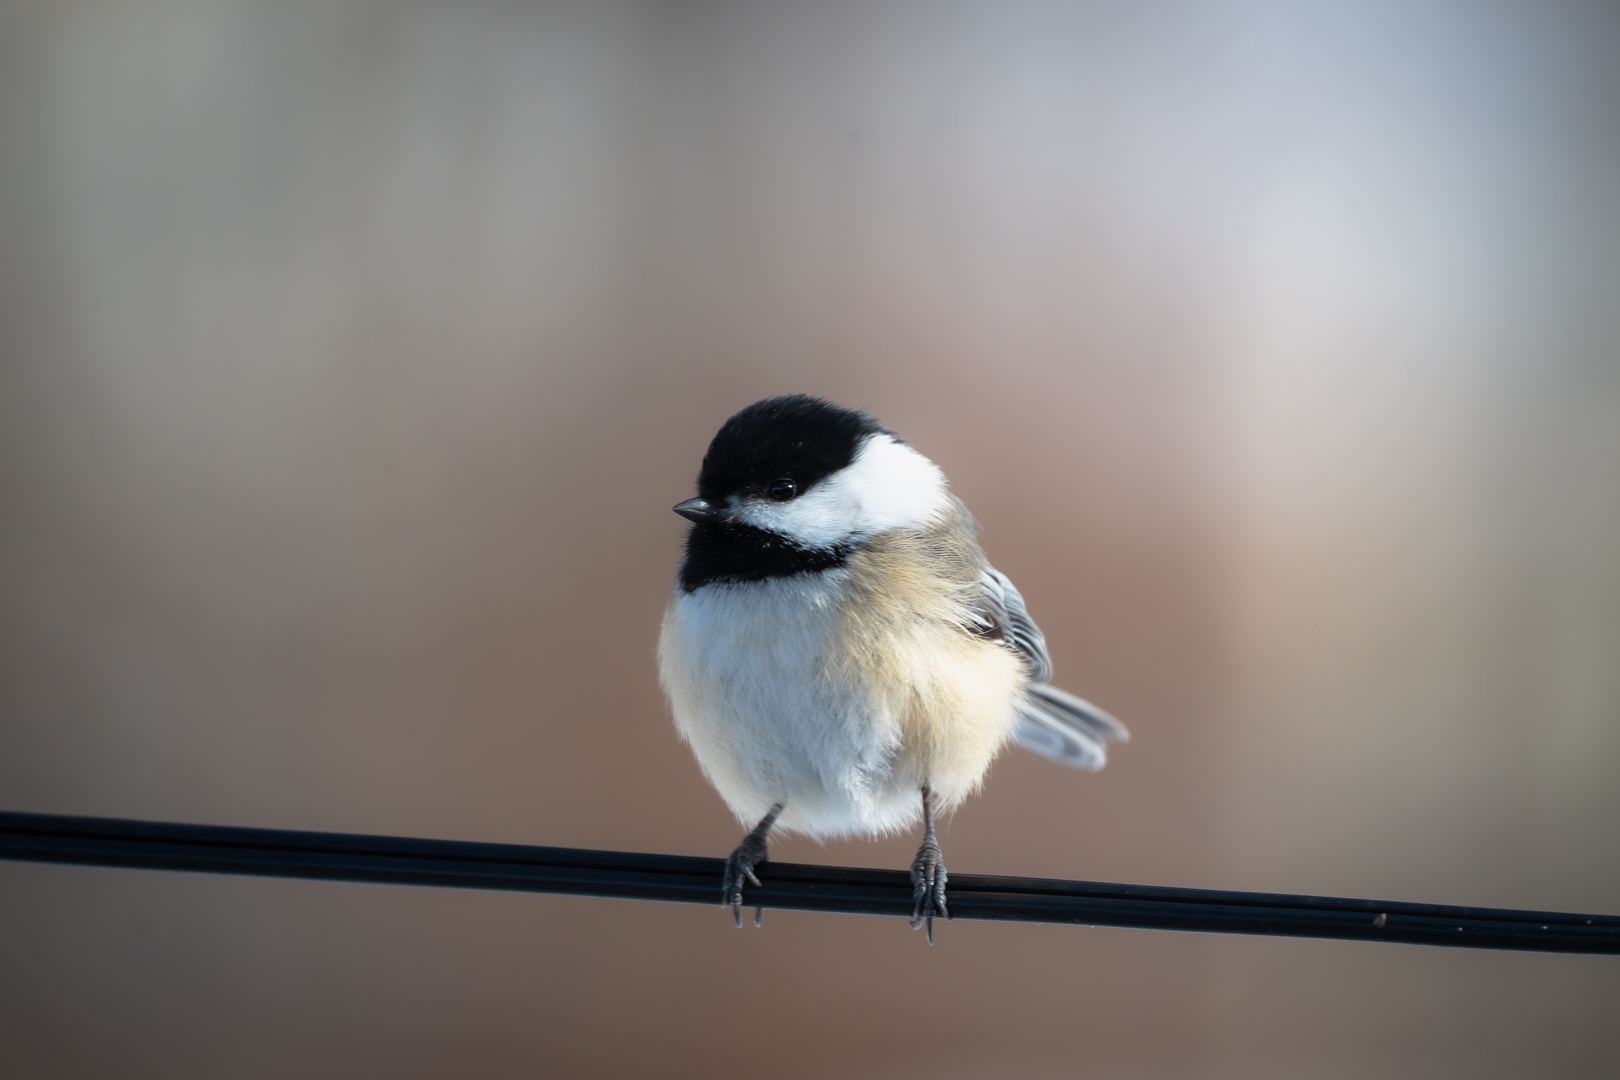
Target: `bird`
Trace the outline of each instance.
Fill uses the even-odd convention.
[[[725,863],[720,901],[741,929],[745,884],[762,885],[755,869],[768,860],[772,831],[816,838],[879,837],[923,826],[923,839],[909,871],[913,892],[912,930],[923,926],[932,945],[935,918],[949,918],[947,872],[935,825],[979,786],[992,760],[1009,741],[1079,770],[1103,768],[1109,742],[1129,740],[1127,729],[1105,710],[1051,685],[1052,667],[1045,640],[1013,582],[989,563],[977,542],[978,526],[937,465],[869,414],[802,393],[757,400],[731,416],[712,438],[697,478],[697,494],[672,508],[691,523],[660,633],[657,664],[678,733],[747,834]]]

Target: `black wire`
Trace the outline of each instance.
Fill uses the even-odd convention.
[[[550,893],[717,905],[724,860],[676,856],[0,812],[0,858],[26,861]],[[1293,895],[1200,890],[1041,879],[952,874],[949,887],[950,910],[955,918],[1115,926],[1190,931],[1312,937],[1571,953],[1620,953],[1620,917],[1537,912]],[[912,890],[907,872],[769,863],[757,868],[763,886],[748,888],[745,904],[770,908],[898,916],[912,914]]]

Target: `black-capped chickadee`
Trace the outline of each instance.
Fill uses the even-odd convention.
[[[741,927],[744,882],[760,883],[753,869],[768,858],[767,839],[773,827],[818,837],[875,836],[912,828],[921,814],[925,836],[911,870],[915,928],[947,915],[945,866],[935,834],[935,816],[950,811],[978,786],[991,760],[1009,739],[1065,764],[1092,771],[1105,765],[1107,741],[1128,739],[1124,726],[1097,707],[1046,684],[1052,670],[1044,640],[1012,583],[987,562],[976,540],[976,524],[937,466],[870,416],[801,394],[757,401],[730,418],[715,436],[702,463],[696,495],[673,510],[692,521],[674,592],[662,622],[659,669],[681,735],[730,809],[751,830],[727,862],[722,898]]]

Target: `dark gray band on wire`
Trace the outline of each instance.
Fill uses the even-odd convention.
[[[680,856],[0,812],[0,858],[20,861],[563,894],[719,906],[724,859]],[[1323,938],[1568,953],[1620,953],[1620,916],[1598,916],[1308,896],[1174,888],[952,873],[949,894],[953,918]],[[907,872],[765,862],[757,868],[764,886],[747,888],[744,904],[764,908],[910,917],[914,902]]]

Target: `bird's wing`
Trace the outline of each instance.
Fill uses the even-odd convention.
[[[1008,577],[988,565],[981,576],[981,626],[973,629],[984,636],[1001,641],[1023,660],[1031,678],[1012,739],[1019,745],[1072,767],[1096,771],[1106,764],[1106,742],[1128,740],[1130,734],[1118,720],[1094,705],[1046,683],[1053,673],[1043,634],[1027,613],[1022,596]]]
[[[1023,660],[1033,682],[1044,682],[1051,677],[1052,668],[1044,637],[1028,614],[1021,594],[1007,577],[993,567],[985,565],[980,578],[982,601],[980,606],[986,627],[985,636],[1001,640]]]

